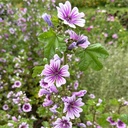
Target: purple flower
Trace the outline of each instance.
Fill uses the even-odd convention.
[[[52,93],[58,93],[58,91],[55,85],[53,85],[49,87],[49,91]]]
[[[68,68],[69,68],[68,65],[63,65],[65,66],[60,67],[61,62],[60,59],[55,59],[50,61],[50,65],[46,64],[45,67],[46,68],[42,71],[41,75],[45,75],[44,81],[49,84],[52,85],[53,85],[54,82],[56,82],[56,86],[59,87],[67,82],[66,81],[63,77],[69,77],[70,73],[69,75]]]
[[[63,119],[59,118],[54,122],[55,127],[54,125],[54,128],[72,128],[72,122],[69,121],[69,118],[65,117],[63,117],[61,118]]]
[[[66,1],[65,4],[59,3],[59,7],[57,7],[58,13],[58,18],[59,18],[64,21],[64,24],[66,24],[73,28],[76,28],[75,24],[76,25],[82,27],[84,27],[85,23],[85,20],[81,18],[83,18],[85,16],[83,12],[79,13],[78,9],[79,8],[75,7],[72,9],[71,10],[71,5],[69,1]]]
[[[112,37],[112,38],[117,39],[118,37],[118,35],[117,34],[113,34]]]
[[[88,92],[85,90],[81,90],[78,92],[73,92],[73,96],[74,95],[78,97],[82,97]]]
[[[33,109],[32,108],[30,103],[25,103],[22,108],[23,111],[25,112],[29,112]]]
[[[89,96],[92,100],[93,98],[94,100],[95,96],[94,94],[90,94]]]
[[[21,86],[21,82],[19,81],[15,81],[13,86],[11,87],[14,88],[19,88]]]
[[[87,126],[91,126],[92,124],[92,122],[88,121],[86,122]]]
[[[59,112],[56,110],[58,107],[56,103],[54,106],[50,108],[50,111],[54,113],[55,113]]]
[[[53,101],[49,98],[46,97],[44,100],[43,105],[42,103],[43,107],[47,107],[52,105],[53,103]]]
[[[128,101],[124,101],[124,105],[127,105],[128,107]]]
[[[77,90],[79,84],[78,81],[75,81],[74,85],[74,89]]]
[[[75,48],[77,43],[75,42],[71,43],[68,47],[68,50],[73,50],[71,49]]]
[[[64,103],[65,107],[64,105],[64,110],[63,111],[64,113],[67,112],[66,115],[66,117],[73,119],[76,117],[78,117],[76,118],[80,117],[80,114],[78,113],[82,112],[82,109],[79,107],[84,105],[84,103],[83,103],[81,98],[76,99],[76,96],[74,95],[71,97],[69,97],[65,98]]]
[[[122,121],[118,119],[117,125],[116,123],[117,128],[126,128],[126,124],[122,122]]]
[[[7,104],[3,105],[3,110],[8,110],[9,108]]]
[[[53,27],[53,25],[51,21],[51,16],[46,13],[42,15],[42,17],[47,24],[51,27]]]
[[[29,124],[28,124],[25,122],[24,122],[20,124],[18,128],[29,128]]]
[[[110,117],[108,117],[107,120],[111,125],[116,125],[117,123]]]
[[[40,82],[39,82],[41,87],[44,88],[48,88],[49,86],[49,84],[45,82],[44,83],[44,79],[41,79]]]
[[[44,95],[47,95],[51,93],[47,90],[45,89],[40,89],[38,93],[38,96],[41,97]]]
[[[88,42],[88,37],[83,35],[77,35],[74,31],[70,30],[67,30],[66,33],[69,33],[70,37],[70,39],[73,39],[71,40],[75,41],[75,43],[74,42],[69,46],[69,48],[70,48],[69,51],[71,48],[70,49],[71,45],[74,49],[75,46],[72,46],[74,44],[73,43],[75,44],[76,43],[76,46],[80,46],[80,47],[85,48],[87,48],[90,44],[89,40]]]
[[[12,116],[12,120],[16,122],[18,122],[18,119],[14,116]]]
[[[15,33],[15,30],[12,28],[10,28],[9,31],[12,35],[13,34]]]
[[[83,123],[78,123],[78,126],[82,128],[86,128],[86,125]]]

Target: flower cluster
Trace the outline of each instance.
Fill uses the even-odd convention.
[[[53,59],[50,60],[50,65],[46,64],[41,74],[42,78],[43,77],[40,81],[40,84],[41,88],[39,91],[38,96],[40,97],[45,96],[44,103],[43,101],[43,106],[46,107],[52,106],[52,107],[48,109],[53,113],[56,114],[56,113],[60,113],[57,109],[61,108],[62,106],[61,107],[62,103],[64,105],[63,112],[64,113],[63,117],[57,119],[53,124],[54,127],[57,128],[61,127],[62,128],[72,128],[72,123],[70,119],[72,119],[79,118],[82,111],[81,105],[82,107],[84,104],[81,97],[83,97],[86,93],[88,91],[84,90],[76,91],[77,87],[76,86],[72,87],[74,88],[74,92],[69,91],[69,95],[71,95],[70,97],[66,95],[65,95],[67,89],[62,91],[64,91],[65,93],[58,92],[63,88],[63,87],[67,85],[66,81],[64,77],[69,77],[70,75],[69,71],[68,70],[69,66],[67,65],[65,65],[61,66],[62,60],[57,54],[55,54]],[[57,94],[58,96],[58,97],[56,96]],[[57,101],[59,102],[56,102]]]
[[[107,121],[111,124],[109,125],[116,126],[116,128],[126,128],[126,124],[124,123],[119,119],[116,121],[114,121],[110,116],[109,118],[108,116]]]

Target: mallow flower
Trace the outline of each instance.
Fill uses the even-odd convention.
[[[86,48],[90,45],[90,42],[88,41],[88,37],[83,35],[78,35],[72,30],[68,30],[64,33],[68,33],[70,35],[70,39],[74,40],[73,41],[73,43],[69,45],[68,49],[71,50],[75,47],[78,46],[79,46],[85,49]]]
[[[74,95],[70,97],[66,97],[63,101],[64,101],[64,107],[63,112],[66,113],[66,117],[69,118],[74,119],[76,116],[77,118],[80,117],[80,112],[84,111],[81,109],[83,108],[79,108],[85,104],[82,102],[82,98],[78,98],[77,100],[75,95]]]
[[[122,121],[118,119],[117,124],[116,123],[117,128],[126,128],[126,124],[122,122]]]
[[[61,120],[61,118],[58,118],[54,123],[54,128],[72,128],[72,122],[70,122],[69,118],[63,116]]]
[[[73,28],[76,28],[75,24],[76,25],[82,27],[84,27],[85,23],[85,19],[81,19],[85,16],[83,12],[79,13],[78,8],[76,7],[73,8],[73,10],[69,1],[66,1],[65,4],[59,3],[59,7],[57,7],[58,14],[58,18],[59,18],[64,21],[64,24],[68,25]]]
[[[68,65],[65,65],[61,67],[61,62],[60,57],[59,59],[57,55],[56,55],[53,57],[55,58],[50,61],[50,65],[46,64],[44,69],[41,74],[42,75],[46,76],[44,78],[44,82],[48,83],[49,85],[53,85],[54,83],[55,82],[56,82],[56,86],[59,87],[67,82],[66,81],[64,78],[65,77],[69,77],[70,75],[68,71],[69,67]]]
[[[111,125],[116,125],[117,124],[116,121],[115,121],[110,117],[108,117],[107,120],[110,124]]]

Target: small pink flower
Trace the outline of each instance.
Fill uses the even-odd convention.
[[[108,37],[108,34],[106,33],[104,33],[104,37]]]
[[[21,87],[21,82],[19,81],[15,81],[13,86],[11,87],[13,88],[17,88]]]
[[[126,124],[122,122],[122,121],[118,119],[117,124],[116,123],[117,128],[126,128]]]
[[[25,103],[22,108],[23,111],[26,112],[30,112],[32,109],[32,107],[30,103]]]
[[[72,122],[70,122],[69,118],[65,117],[62,117],[62,120],[61,118],[57,118],[57,119],[54,123],[54,128],[72,128]]]
[[[3,110],[8,110],[9,108],[7,104],[3,105]]]
[[[42,103],[43,107],[47,107],[52,105],[53,103],[53,102],[50,97],[48,94],[44,100],[43,105]]]
[[[40,82],[39,82],[41,87],[44,88],[48,88],[49,86],[49,84],[45,82],[44,83],[44,79],[41,79]]]
[[[88,121],[86,122],[87,126],[91,126],[92,124],[92,122]]]
[[[117,39],[118,37],[118,35],[117,34],[113,34],[112,37],[112,38]]]
[[[95,98],[95,95],[94,94],[90,94],[89,97],[93,99]]]
[[[110,124],[111,126],[112,124],[112,126],[117,124],[116,121],[115,121],[110,117],[108,117],[107,120]]]
[[[24,122],[20,124],[18,128],[29,128],[29,124],[28,124],[25,122]]]

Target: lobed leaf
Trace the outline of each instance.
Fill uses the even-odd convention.
[[[64,37],[59,35],[56,35],[54,31],[50,29],[49,31],[44,33],[40,34],[38,38],[40,42],[41,41],[44,41],[45,42],[44,47],[44,55],[45,57],[50,59],[51,58],[53,57],[56,52],[56,50],[60,50],[58,51],[63,52],[66,50],[66,43],[64,41]]]
[[[78,51],[76,52],[76,56],[80,58],[80,61],[78,65],[80,69],[80,70],[84,71],[89,67],[90,67],[95,70],[100,70],[104,67],[103,66],[100,60],[99,59],[99,58],[103,58],[103,59],[108,57],[109,54],[108,53],[105,49],[101,44],[97,43],[98,44],[93,44],[89,46],[89,47],[84,50]]]

